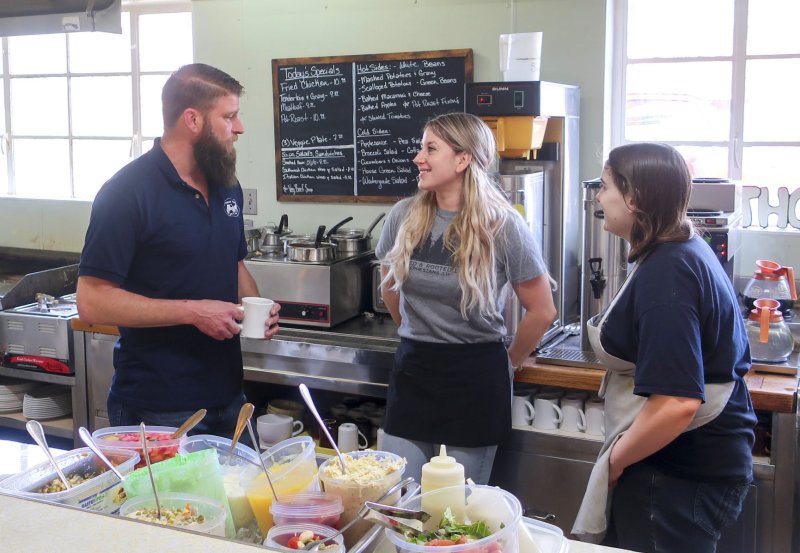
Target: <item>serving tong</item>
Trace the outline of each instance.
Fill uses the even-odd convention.
[[[320,546],[331,541],[338,536],[342,534],[357,522],[363,518],[367,521],[366,516],[370,513],[370,509],[366,504],[370,503],[374,506],[393,508],[389,506],[371,502],[365,502],[365,503],[354,518],[332,535],[320,540],[311,541],[302,548],[307,551],[315,551],[319,550]],[[414,483],[414,477],[407,477],[392,486],[378,499],[378,502],[388,499],[395,493]],[[426,513],[421,512],[429,518],[431,516]],[[378,524],[384,524],[379,521],[374,521]],[[403,511],[413,512],[404,509]]]
[[[376,502],[366,501],[364,505],[369,510],[364,517],[365,520],[376,523],[391,529],[409,539],[414,538],[422,534],[422,523],[427,522],[431,517],[430,513],[420,510],[415,510],[381,504]]]
[[[142,447],[143,455],[145,459],[148,474],[154,497],[157,515],[157,520],[161,521],[162,517],[162,513],[152,469],[147,443],[145,423],[141,421],[140,426],[140,438]]]

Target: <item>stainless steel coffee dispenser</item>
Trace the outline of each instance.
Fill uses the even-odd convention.
[[[584,209],[583,228],[581,303],[581,349],[590,350],[586,328],[586,323],[590,318],[599,313],[608,305],[626,278],[628,269],[627,257],[628,253],[627,243],[621,238],[603,229],[604,215],[596,201],[596,197],[601,185],[600,178],[583,182],[583,205]]]

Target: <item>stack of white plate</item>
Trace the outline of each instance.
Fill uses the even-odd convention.
[[[71,396],[71,389],[68,387],[50,384],[39,385],[24,395],[23,406],[23,415],[29,419],[49,419],[63,417],[72,413]]]
[[[8,413],[21,411],[23,407],[23,401],[25,393],[35,387],[37,383],[8,377],[0,377],[0,413]]]

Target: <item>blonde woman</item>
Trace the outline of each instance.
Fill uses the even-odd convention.
[[[477,116],[454,112],[432,119],[425,127],[420,150],[414,161],[419,170],[419,193],[395,205],[387,218],[375,253],[381,261],[383,297],[401,337],[390,379],[386,411],[384,448],[407,458],[407,474],[419,479],[422,465],[438,452],[438,445],[443,443],[476,483],[488,483],[496,449],[511,430],[510,408],[512,369],[519,366],[528,356],[556,316],[549,279],[539,247],[522,217],[515,211],[488,172],[497,150],[492,132]],[[507,284],[511,285],[526,312],[519,323],[517,332],[507,352],[503,341],[506,331],[501,313]]]

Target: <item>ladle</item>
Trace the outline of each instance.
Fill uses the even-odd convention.
[[[26,423],[26,429],[36,443],[44,452],[55,471],[64,484],[67,491],[73,487],[57,464],[48,446],[42,426],[37,420],[31,420]]]
[[[302,397],[317,421],[321,429],[336,452],[342,467],[342,472],[346,474],[346,466],[344,458],[335,441],[330,434],[327,429],[311,397],[309,390],[305,384],[301,383],[299,386],[300,392]]]
[[[229,455],[225,463],[226,464],[230,464],[231,457],[239,440],[247,422],[254,412],[254,405],[251,403],[244,403],[240,409],[233,437],[232,438]],[[254,447],[258,449],[258,443],[254,442]]]
[[[144,456],[155,502],[157,518],[158,521],[161,521],[162,516],[160,504],[155,483],[148,449],[147,445],[145,423],[141,421],[140,426],[140,438],[142,447],[143,455]]]
[[[365,503],[354,518],[340,529],[334,534],[321,540],[312,541],[304,546],[304,550],[311,551],[317,551],[321,545],[333,539],[342,534],[353,525],[364,517],[369,511],[369,506]],[[414,482],[414,477],[407,477],[389,488],[377,501],[378,504],[391,496],[391,495]]]
[[[207,409],[200,409],[188,418],[176,431],[172,433],[170,439],[177,439],[181,437],[192,429],[198,424],[200,423],[207,413]]]
[[[276,493],[275,489],[265,462],[262,455],[259,454],[258,456],[261,463],[261,467],[264,471],[267,480],[271,490],[273,498],[273,502],[281,503]],[[255,444],[256,438],[252,425],[251,420],[247,419],[246,423],[251,439]]]
[[[84,427],[80,427],[78,431],[79,435],[86,446],[90,448],[95,455],[116,475],[120,482],[124,481],[124,476],[105,455],[96,444],[88,430]]]
[[[337,232],[341,227],[353,219],[353,217],[349,216],[336,224],[329,230],[325,236],[325,240],[330,240],[331,236]]]

